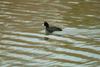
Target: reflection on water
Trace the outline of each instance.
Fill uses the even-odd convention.
[[[8,0],[1,0],[0,3],[0,50],[0,67],[47,67],[94,67],[99,67],[100,65],[100,29],[100,25],[99,21],[100,21],[99,13],[100,9],[99,7],[100,5],[98,0],[92,1],[94,0],[82,0],[84,1],[79,0],[75,1],[71,0],[66,0],[68,1],[62,0],[23,0],[20,1],[16,0],[12,1]],[[49,21],[50,23],[51,24],[63,28],[63,31],[59,32],[54,32],[53,35],[45,35],[42,24],[43,24],[43,21]],[[47,38],[47,40],[45,39],[43,38]]]

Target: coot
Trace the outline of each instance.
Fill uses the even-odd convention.
[[[44,23],[46,34],[50,34],[56,31],[62,31],[62,29],[58,27],[54,26],[50,26],[47,21],[44,21]]]

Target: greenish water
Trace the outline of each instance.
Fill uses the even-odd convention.
[[[0,0],[0,67],[100,67],[100,6],[100,1],[98,0]],[[49,24],[52,25],[60,27],[64,30],[60,32],[54,32],[53,35],[45,35],[43,24],[44,21],[48,21]],[[47,40],[44,38],[48,38]]]

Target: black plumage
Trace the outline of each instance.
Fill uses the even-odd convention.
[[[46,20],[44,23],[44,25],[46,29],[45,29],[47,34],[52,33],[56,31],[62,31],[62,29],[58,27],[54,26],[50,26],[47,22]]]

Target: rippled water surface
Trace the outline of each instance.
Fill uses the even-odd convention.
[[[0,0],[0,67],[100,67],[100,0]],[[45,35],[43,24],[44,21],[48,21],[50,25],[52,25],[60,27],[64,30],[60,32],[55,32],[51,35]]]

